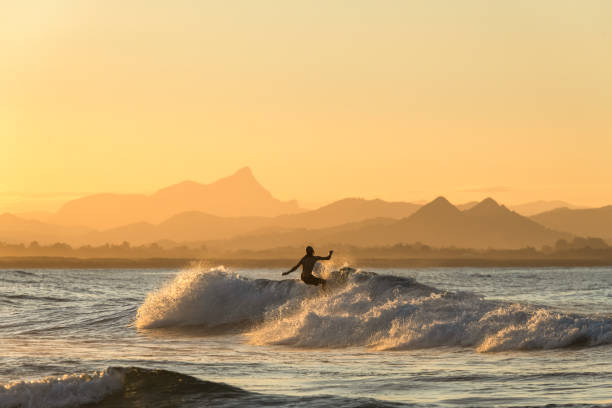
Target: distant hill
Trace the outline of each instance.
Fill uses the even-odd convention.
[[[52,216],[53,218],[54,213],[49,211],[29,211],[31,212],[16,213],[12,214],[20,218],[28,220],[34,220],[43,222],[47,222]]]
[[[521,204],[508,206],[512,210],[522,215],[527,216],[532,216],[544,212],[559,208],[566,208],[575,209],[586,208],[580,206],[574,205],[563,201],[555,200],[550,201],[540,200]]]
[[[383,218],[368,220],[336,227],[313,230],[296,230],[287,232],[245,236],[222,242],[210,243],[230,248],[261,249],[277,246],[298,245],[309,243],[320,245],[337,243],[372,246],[419,242],[433,246],[454,246],[468,248],[519,248],[527,246],[541,246],[547,244],[554,244],[557,239],[570,238],[570,234],[553,231],[500,205],[490,198],[486,199],[469,209],[462,212],[444,198],[440,197],[421,208],[409,217],[398,220]]]
[[[48,218],[50,222],[63,225],[83,225],[99,229],[107,229],[138,222],[159,223],[179,213],[191,211],[198,211],[222,217],[255,216],[273,216],[301,212],[296,201],[284,202],[276,199],[256,181],[250,169],[245,167],[232,175],[209,184],[204,184],[188,181],[164,188],[151,195],[137,194],[97,194],[69,201],[52,216]]]
[[[442,196],[424,205],[404,202],[388,202],[377,199],[347,198],[311,211],[300,210],[295,201],[285,202],[276,199],[257,182],[249,168],[243,168],[234,174],[210,184],[204,184],[188,181],[164,188],[151,195],[137,194],[97,194],[70,201],[55,213],[29,214],[46,218],[45,222],[29,220],[8,214],[0,216],[0,239],[10,243],[37,241],[44,243],[60,241],[74,245],[130,242],[133,246],[155,242],[200,243],[231,249],[262,249],[311,243],[333,243],[363,246],[388,245],[419,242],[433,246],[453,246],[467,248],[516,248],[554,244],[557,239],[572,239],[572,234],[611,237],[612,214],[605,219],[606,210],[612,212],[612,207],[599,208],[596,216],[588,210],[563,210],[571,213],[551,211],[529,219],[488,198],[480,202],[469,202],[456,207]],[[560,202],[541,202],[537,205],[555,205]],[[568,221],[581,214],[586,214],[576,222]],[[93,227],[73,227],[73,225],[84,225]]]
[[[255,231],[269,225],[270,219],[263,217],[220,217],[198,212],[184,212],[168,219],[157,225],[144,222],[130,224],[91,234],[84,238],[85,242],[94,244],[130,242],[132,244],[137,245],[166,240],[178,242],[199,242],[207,240],[226,239],[239,235]]]
[[[253,234],[259,231],[266,230],[276,232],[298,229],[309,229],[328,228],[375,218],[401,219],[408,216],[421,206],[409,203],[350,198],[341,200],[315,210],[309,211],[303,213],[273,217],[220,217],[200,212],[186,212],[173,216],[157,225],[143,222],[130,224],[91,234],[84,239],[89,243],[100,244],[105,242],[116,243],[127,241],[133,244],[142,244],[167,239],[180,242],[189,241],[222,240],[245,234]]]
[[[135,245],[160,241],[197,242],[227,249],[259,249],[315,243],[320,246],[328,243],[375,246],[419,242],[433,246],[452,246],[468,248],[514,248],[552,244],[560,238],[570,239],[571,234],[549,229],[498,204],[489,198],[464,211],[460,211],[442,196],[422,207],[408,203],[390,203],[379,200],[345,199],[316,210],[297,214],[272,217],[222,217],[195,211],[182,212],[156,224],[148,222],[133,223],[101,231],[95,231],[85,228],[65,227],[23,219],[7,214],[0,216],[0,239],[9,242],[28,242],[35,240],[45,243],[58,241],[83,244],[119,243],[127,241]]]
[[[55,225],[33,220],[24,219],[11,214],[5,213],[0,216],[0,241],[2,242],[18,244],[23,243],[28,244],[33,241],[37,241],[41,244],[48,244],[58,242],[73,242],[90,233],[91,229],[80,227],[68,227]]]
[[[561,208],[534,215],[531,219],[550,228],[586,237],[597,237],[605,239],[609,242],[612,242],[612,204],[601,208],[583,209],[577,209]]]
[[[567,234],[556,232],[544,227],[529,219],[507,209],[490,198],[484,200],[467,210],[461,212],[444,198],[440,197],[422,208],[410,217],[389,226],[385,235],[395,242],[404,242],[408,243],[418,241],[435,246],[450,246],[480,248],[518,248],[528,246],[538,246],[554,243],[557,239],[567,237]]]
[[[363,236],[362,231],[370,228],[374,226],[381,227],[397,222],[397,220],[385,218],[373,219],[326,228],[318,229],[307,229],[303,228],[291,229],[285,229],[277,228],[244,235],[225,240],[217,240],[205,243],[210,247],[215,249],[230,250],[230,251],[243,249],[250,250],[259,250],[284,247],[314,245],[318,248],[324,247],[329,244],[342,243],[353,245],[361,245],[362,241],[358,238]],[[382,242],[375,245],[386,245],[386,243]],[[368,243],[372,240],[366,240]]]
[[[344,224],[357,222],[375,218],[388,218],[399,219],[407,217],[411,215],[418,210],[421,206],[417,204],[402,202],[389,202],[378,199],[369,200],[358,198],[347,198],[322,207],[318,209],[298,214],[286,215],[277,217],[272,221],[271,225],[292,228],[304,228],[313,229],[330,227]]]

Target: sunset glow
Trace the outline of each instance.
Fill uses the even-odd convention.
[[[95,192],[151,193],[164,186],[187,179],[207,183],[249,165],[262,183],[281,200],[296,199],[307,209],[347,196],[410,201],[430,200],[442,194],[455,203],[491,197],[510,204],[543,199],[565,200],[581,205],[596,206],[611,203],[612,145],[612,52],[612,2],[537,1],[490,2],[480,1],[296,2],[226,2],[98,1],[4,3],[0,19],[0,129],[2,153],[0,191],[0,209],[14,211],[55,210],[68,199]]]

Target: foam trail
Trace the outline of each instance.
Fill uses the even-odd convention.
[[[97,403],[107,396],[123,388],[124,372],[111,368],[99,372],[66,375],[59,377],[48,377],[43,379],[31,381],[19,381],[11,382],[5,385],[0,385],[0,407],[7,408],[43,408],[76,407],[84,404]]]
[[[328,297],[304,299],[297,312],[279,313],[248,334],[253,344],[273,344],[303,347],[332,347],[365,346],[380,350],[412,349],[451,346],[474,347],[479,352],[559,348],[576,345],[593,346],[612,343],[612,318],[594,317],[558,313],[542,308],[487,300],[473,294],[443,292],[403,278],[372,274],[364,276],[358,272],[349,276],[348,283]]]

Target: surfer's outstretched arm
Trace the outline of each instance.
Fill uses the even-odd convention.
[[[302,258],[295,266],[288,271],[282,273],[283,276],[287,275],[295,271],[301,265],[304,258]]]
[[[333,255],[333,250],[330,250],[329,255],[326,257],[321,257],[317,256],[316,259],[319,260],[327,260],[331,259],[332,253]]]

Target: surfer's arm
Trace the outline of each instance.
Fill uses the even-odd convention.
[[[330,250],[329,255],[325,257],[320,257],[316,256],[317,260],[327,260],[331,259],[332,253],[333,255],[333,250]]]
[[[282,275],[287,275],[295,271],[301,265],[304,258],[302,258],[295,266],[288,271],[287,272],[283,272]]]

